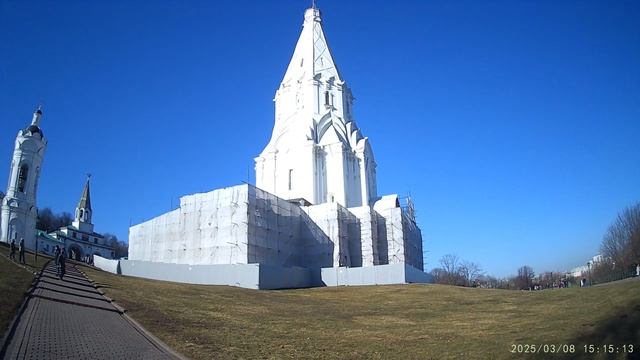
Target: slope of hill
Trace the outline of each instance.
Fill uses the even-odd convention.
[[[529,292],[463,288],[439,285],[409,285],[325,288],[274,291],[258,291],[232,287],[189,285],[118,276],[86,268],[88,276],[103,286],[103,290],[149,330],[178,351],[194,359],[227,358],[316,358],[320,359],[367,358],[421,359],[432,358],[498,358],[549,357],[549,351],[561,352],[558,358],[595,358],[584,345],[594,345],[602,358],[607,345],[635,347],[631,357],[640,354],[640,280],[634,279],[588,288],[575,288]],[[537,351],[541,347],[538,354],[523,355],[518,352]],[[616,357],[623,358],[630,354],[617,353]]]

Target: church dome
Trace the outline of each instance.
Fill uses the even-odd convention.
[[[30,133],[33,135],[37,133],[38,134],[42,137],[44,136],[44,135],[41,129],[36,125],[31,125],[26,129],[25,134]]]

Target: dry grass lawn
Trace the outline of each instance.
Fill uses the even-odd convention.
[[[14,262],[8,259],[9,249],[4,243],[0,247],[0,337],[7,330],[16,312],[23,300],[26,291],[29,287],[34,277],[34,272],[38,272],[47,260],[41,257],[38,258],[38,262],[36,263],[32,253],[26,253],[25,258],[27,264],[23,267],[19,266]],[[19,256],[16,252],[16,260]]]
[[[640,353],[640,280],[632,279],[584,289],[578,288],[532,292],[462,288],[438,285],[409,285],[324,288],[273,291],[259,291],[231,287],[190,285],[118,276],[86,267],[86,272],[113,299],[128,310],[129,314],[157,336],[182,354],[195,359],[229,358],[264,359],[423,359],[464,358],[485,359],[508,358],[550,358],[550,354],[540,355],[511,354],[512,344],[575,344],[576,352],[554,358],[595,358],[590,354],[584,354],[583,345],[635,344],[635,357]],[[627,358],[619,353],[616,358]]]

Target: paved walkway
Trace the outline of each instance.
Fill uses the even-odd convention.
[[[10,336],[3,358],[10,359],[176,359],[177,357],[143,330],[137,326],[104,296],[98,291],[90,281],[71,264],[67,262],[67,273],[62,281],[57,278],[55,266],[52,260],[41,272],[27,301],[26,306]]]

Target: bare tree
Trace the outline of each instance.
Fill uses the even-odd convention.
[[[462,285],[460,280],[459,266],[460,260],[458,256],[451,254],[447,254],[440,259],[440,263],[442,267],[443,272],[440,283],[452,285]]]
[[[113,247],[114,249],[115,258],[120,258],[128,256],[128,244],[123,241],[118,240],[117,236],[109,233],[104,233],[104,237],[108,245]]]
[[[482,273],[481,267],[477,264],[473,262],[467,261],[463,261],[461,265],[459,266],[458,271],[459,274],[464,283],[465,286],[470,286],[474,285]]]
[[[445,274],[444,270],[441,268],[435,268],[431,270],[430,273],[433,277],[433,281],[436,283],[443,283],[443,279],[446,277]]]
[[[604,236],[601,246],[601,252],[605,258],[611,259],[619,267],[626,269],[636,264],[640,263],[640,202],[623,210],[616,218],[610,226]]]
[[[56,230],[64,226],[68,226],[72,223],[73,219],[70,213],[64,212],[60,214],[54,214],[50,208],[44,208],[39,210],[38,209],[38,213],[36,227],[38,229],[47,232],[51,232]]]
[[[515,279],[515,284],[518,289],[524,289],[531,288],[533,284],[533,279],[535,275],[533,269],[529,266],[524,265],[518,269],[518,274]]]

